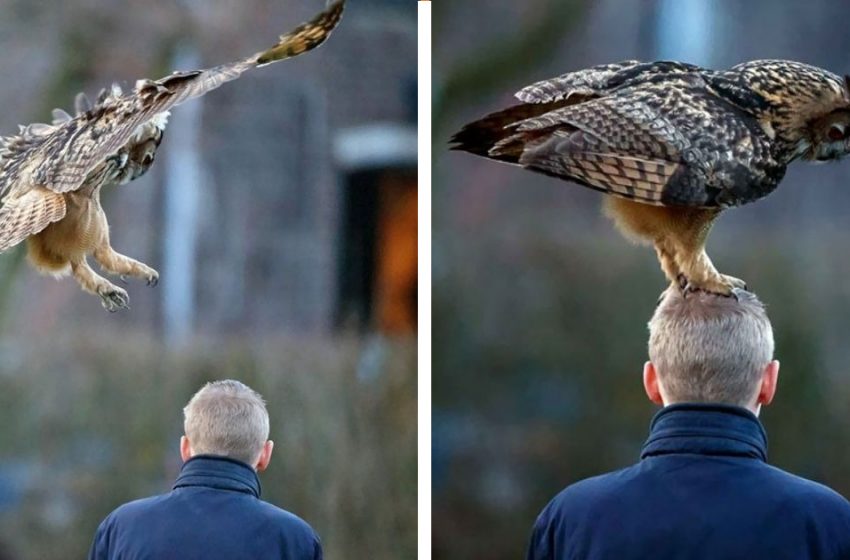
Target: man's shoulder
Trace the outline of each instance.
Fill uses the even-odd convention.
[[[640,471],[640,463],[625,468],[584,479],[568,485],[552,499],[546,509],[547,511],[560,510],[566,510],[573,511],[603,504],[610,499],[615,499],[622,494],[624,487],[632,484]]]
[[[267,502],[258,499],[254,502],[254,506],[257,513],[267,518],[280,526],[285,527],[290,531],[300,531],[315,537],[315,532],[311,526],[301,518],[293,513]]]
[[[634,488],[635,478],[640,476],[639,464],[581,480],[571,484],[563,489],[545,506],[536,519],[532,541],[532,548],[542,547],[548,550],[547,537],[543,536],[554,530],[559,533],[563,532],[570,533],[588,520],[604,519],[608,512],[621,510],[623,504],[622,497],[629,492],[629,487]],[[594,520],[594,525],[599,526]]]
[[[759,463],[755,475],[758,479],[759,494],[763,499],[783,504],[800,516],[821,519],[830,518],[850,529],[850,502],[839,493],[822,484],[793,474],[765,463]],[[636,489],[643,488],[645,481],[643,477],[650,474],[651,470],[641,462],[626,468],[592,477],[570,484],[554,497],[541,514],[542,518],[568,513],[573,514],[588,513],[599,508],[619,507],[627,496],[635,495]]]
[[[132,521],[140,516],[152,511],[159,509],[166,503],[171,493],[159,495],[138,499],[122,504],[110,513],[106,520],[115,522],[114,521],[125,518]]]
[[[773,482],[771,490],[780,499],[795,503],[798,507],[798,511],[805,513],[823,513],[841,515],[850,522],[850,502],[840,494],[832,489],[820,483],[793,474],[771,465],[765,465],[765,476]]]

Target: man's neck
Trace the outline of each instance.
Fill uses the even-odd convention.
[[[739,406],[748,410],[753,413],[757,417],[759,417],[761,408],[761,404],[757,403],[753,403],[753,404],[745,406],[735,404],[731,406]],[[670,402],[665,398],[663,403],[663,407],[667,407],[671,405],[678,404],[682,404],[675,402]],[[721,404],[732,404],[730,403],[718,403]],[[686,400],[681,402],[687,402]]]

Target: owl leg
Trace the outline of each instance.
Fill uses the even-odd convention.
[[[668,243],[662,240],[657,240],[654,245],[659,262],[666,277],[673,283],[678,283],[682,275],[677,262],[675,248]]]
[[[746,289],[746,283],[739,279],[719,273],[705,251],[705,242],[718,212],[706,210],[693,210],[681,213],[680,226],[670,238],[676,246],[676,260],[679,270],[686,280],[683,290],[687,293],[698,290],[726,296],[733,296],[736,288]]]
[[[683,290],[689,292],[700,290],[726,296],[732,295],[735,288],[746,289],[746,283],[741,279],[719,273],[704,250],[700,248],[697,252],[680,254],[680,264],[683,271],[683,275],[687,280]]]
[[[681,286],[681,271],[676,259],[677,247],[673,241],[668,224],[673,221],[674,209],[665,207],[653,206],[627,199],[616,197],[605,197],[603,204],[603,212],[614,221],[616,228],[628,239],[634,242],[643,244],[650,243],[654,246],[662,271],[672,284]]]
[[[157,286],[159,279],[159,275],[157,271],[143,263],[118,253],[110,246],[108,240],[94,251],[93,255],[95,259],[102,268],[109,273],[121,276],[122,280],[126,276],[141,278],[145,280],[149,286]]]
[[[126,291],[112,284],[108,281],[94,272],[88,264],[84,256],[81,259],[72,261],[71,266],[72,273],[84,291],[100,296],[101,298],[103,307],[109,311],[113,312],[123,309],[129,309],[129,297]]]
[[[656,253],[663,272],[670,282],[669,289],[685,291],[687,286],[688,282],[684,275],[680,270],[676,257],[676,249],[668,243],[660,240],[656,240],[655,245]],[[667,290],[659,297],[659,302],[662,300]]]

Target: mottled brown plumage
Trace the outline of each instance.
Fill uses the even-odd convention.
[[[723,72],[672,61],[649,62],[628,61],[597,66],[533,84],[517,93],[519,104],[469,124],[453,137],[454,148],[578,183],[614,196],[606,199],[606,211],[626,235],[654,245],[666,277],[690,290],[698,289],[727,295],[744,282],[717,272],[703,249],[713,222],[722,210],[760,199],[774,190],[785,174],[786,166],[797,158],[822,161],[837,159],[850,152],[850,94],[848,80],[816,67],[792,61],[768,60],[743,63]]]
[[[171,107],[190,99],[202,95],[252,68],[300,55],[322,44],[340,21],[345,0],[335,0],[324,12],[281,37],[273,47],[243,60],[205,70],[178,72],[159,80],[139,80],[131,93],[125,95],[117,85],[101,92],[94,105],[83,95],[77,96],[75,117],[56,109],[52,125],[36,124],[22,127],[19,135],[3,138],[0,153],[0,253],[27,239],[29,260],[41,271],[59,275],[70,272],[85,290],[101,297],[105,308],[112,311],[128,307],[129,299],[126,292],[95,273],[86,262],[90,254],[106,272],[117,275],[139,277],[154,285],[158,282],[158,273],[146,265],[115,252],[110,245],[108,224],[100,202],[100,192],[103,186],[124,184],[143,175],[153,163]]]

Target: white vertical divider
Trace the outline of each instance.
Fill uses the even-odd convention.
[[[432,538],[431,461],[431,363],[431,191],[432,185],[431,162],[432,128],[431,105],[431,2],[420,2],[418,6],[418,177],[419,184],[418,197],[418,264],[419,268],[418,309],[418,553],[419,559],[430,559]]]
[[[164,216],[162,288],[163,292],[163,328],[166,341],[171,346],[178,346],[186,342],[193,330],[195,305],[197,253],[201,183],[201,173],[200,138],[202,98],[198,98],[181,105],[171,116],[164,139],[169,144],[165,164],[164,197]],[[185,47],[177,50],[171,67],[181,69],[191,69],[201,67],[200,58],[195,48]]]

